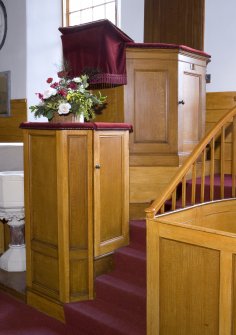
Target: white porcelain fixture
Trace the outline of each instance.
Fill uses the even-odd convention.
[[[4,172],[0,172],[0,209],[3,208],[6,210],[16,209],[24,207],[24,175],[23,171],[2,171]]]
[[[23,144],[22,142],[10,143],[6,143],[0,142],[0,171],[10,171],[8,170],[15,171],[22,171],[23,169]]]
[[[10,228],[10,241],[9,248],[0,258],[0,268],[10,272],[14,272],[25,271],[26,269],[25,242],[24,244],[24,175],[23,171],[4,171],[0,173],[0,219],[6,221]]]

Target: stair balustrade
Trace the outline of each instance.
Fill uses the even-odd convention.
[[[172,179],[165,190],[146,210],[146,215],[147,219],[152,219],[158,214],[162,214],[170,210],[175,210],[178,208],[184,208],[188,206],[215,200],[215,186],[216,180],[215,175],[219,173],[220,185],[220,195],[217,199],[225,199],[225,191],[224,191],[226,176],[231,179],[232,185],[232,189],[230,197],[235,198],[236,176],[236,155],[234,155],[236,148],[236,107],[234,107],[224,116],[217,123],[206,135],[199,143],[185,162]],[[187,194],[186,187],[187,183],[191,178],[191,199],[187,199]],[[206,176],[209,180],[209,199],[206,198]],[[200,194],[197,194],[196,189],[197,182],[200,177]]]

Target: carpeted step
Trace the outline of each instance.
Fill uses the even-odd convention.
[[[132,310],[128,314],[127,311],[117,307],[112,303],[112,296],[111,299],[111,304],[97,299],[93,301],[89,301],[69,304],[65,306],[65,313],[66,323],[68,326],[68,335],[79,335],[84,333],[90,335],[146,335],[146,321],[145,314],[142,319],[136,315]]]
[[[137,284],[137,279],[133,276],[121,278],[115,276],[112,272],[112,274],[103,275],[97,278],[95,287],[96,291],[96,298],[110,303],[112,296],[112,303],[116,306],[127,310],[127,312],[133,311],[139,313],[141,318],[145,314],[146,308],[146,288]]]
[[[146,283],[146,252],[142,250],[138,250],[138,249],[129,246],[118,249],[115,253],[114,258],[114,262],[115,266],[114,273],[116,276],[121,277],[123,278],[132,276],[136,278],[136,280],[137,284],[141,285],[145,285]]]
[[[130,223],[130,246],[131,246],[138,249],[145,250],[146,250],[146,221],[144,220],[132,220]]]

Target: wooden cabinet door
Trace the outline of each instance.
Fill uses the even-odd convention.
[[[134,131],[130,136],[130,163],[132,166],[143,165],[158,165],[161,155],[177,152],[177,89],[178,65],[174,56],[164,59],[165,55],[158,55],[158,52],[148,50],[140,55],[136,52],[130,52],[127,61],[127,69],[129,81],[125,89],[125,114],[126,122],[133,124]],[[169,162],[164,163],[171,164],[170,159]],[[162,157],[160,162],[163,163]]]
[[[179,119],[179,153],[185,155],[190,153],[201,139],[204,133],[205,115],[205,66],[201,66],[197,64],[189,62],[179,62],[179,113],[178,111]]]
[[[126,131],[113,132],[115,131],[95,131],[94,134],[94,235],[95,243],[94,247],[95,257],[112,251],[121,246],[128,244],[128,221],[129,217],[128,212],[129,200],[129,180],[128,139],[129,133]]]

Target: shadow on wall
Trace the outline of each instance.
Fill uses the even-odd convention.
[[[23,143],[0,143],[0,171],[23,171]]]

